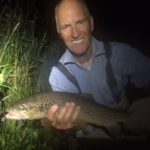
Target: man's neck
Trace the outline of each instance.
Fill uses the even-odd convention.
[[[81,56],[77,57],[75,57],[75,59],[77,62],[78,63],[82,65],[85,65],[83,64],[88,63],[92,56],[92,50],[89,51],[85,54]]]

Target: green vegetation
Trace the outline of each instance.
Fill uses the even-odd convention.
[[[31,94],[38,91],[37,79],[38,81],[37,71],[42,58],[41,58],[40,54],[45,42],[45,38],[38,39],[35,35],[36,24],[34,20],[34,14],[32,17],[26,14],[26,17],[23,16],[21,10],[15,9],[16,10],[6,7],[0,12],[0,114],[4,113],[6,107],[12,103],[23,97]],[[56,136],[56,132],[51,131],[47,132],[47,130],[43,128],[40,121],[11,121],[5,120],[0,122],[0,150],[19,150],[23,149],[26,150],[57,149],[60,142],[59,138]]]

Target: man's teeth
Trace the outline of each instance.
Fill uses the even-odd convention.
[[[77,40],[73,41],[73,44],[75,44],[79,43],[83,41],[83,39],[79,39],[81,40]]]

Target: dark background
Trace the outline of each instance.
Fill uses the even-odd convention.
[[[149,18],[150,11],[148,3],[148,1],[144,0],[139,0],[134,2],[131,0],[86,0],[92,15],[94,16],[95,20],[95,25],[94,36],[101,40],[105,39],[115,41],[124,42],[128,43],[137,48],[145,54],[150,56],[150,37],[149,39],[150,31],[150,23]],[[58,0],[0,0],[0,8],[5,7],[3,6],[7,5],[14,8],[17,4],[23,11],[25,16],[27,11],[37,11],[37,20],[36,18],[37,26],[37,30],[41,35],[45,32],[49,33],[48,34],[48,38],[50,42],[55,41],[57,41],[58,38],[55,27],[54,12],[54,7]],[[33,13],[35,12],[31,12],[31,14]]]
[[[148,3],[148,1],[144,0],[133,1],[131,0],[105,0],[95,1],[87,0],[92,13],[95,18],[95,30],[94,34],[99,38],[102,39],[107,38],[105,39],[119,41],[128,43],[136,47],[143,52],[147,54],[150,54],[150,36],[149,38],[150,32],[150,20],[149,22],[150,15],[150,11]]]

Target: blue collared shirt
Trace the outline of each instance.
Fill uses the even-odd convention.
[[[91,69],[89,70],[85,68],[80,66],[75,62],[74,58],[68,49],[62,56],[59,61],[62,63],[77,80],[81,89],[82,93],[86,93],[92,95],[96,102],[109,106],[113,105],[116,103],[113,99],[110,89],[107,82],[106,68],[107,58],[105,54],[105,50],[104,47],[103,42],[99,41],[97,41],[93,36],[92,41],[93,60],[92,62]],[[118,86],[118,93],[121,93],[126,85],[129,78],[131,83],[132,83],[137,87],[144,87],[149,86],[150,82],[150,59],[147,57],[141,54],[139,51],[132,47],[127,44],[123,43],[114,42],[110,42],[112,54],[110,60],[112,67],[113,73],[116,79]],[[75,93],[79,93],[78,89],[73,83],[69,81],[66,77],[58,68],[54,66],[51,71],[49,78],[49,82],[53,91],[70,92]]]

